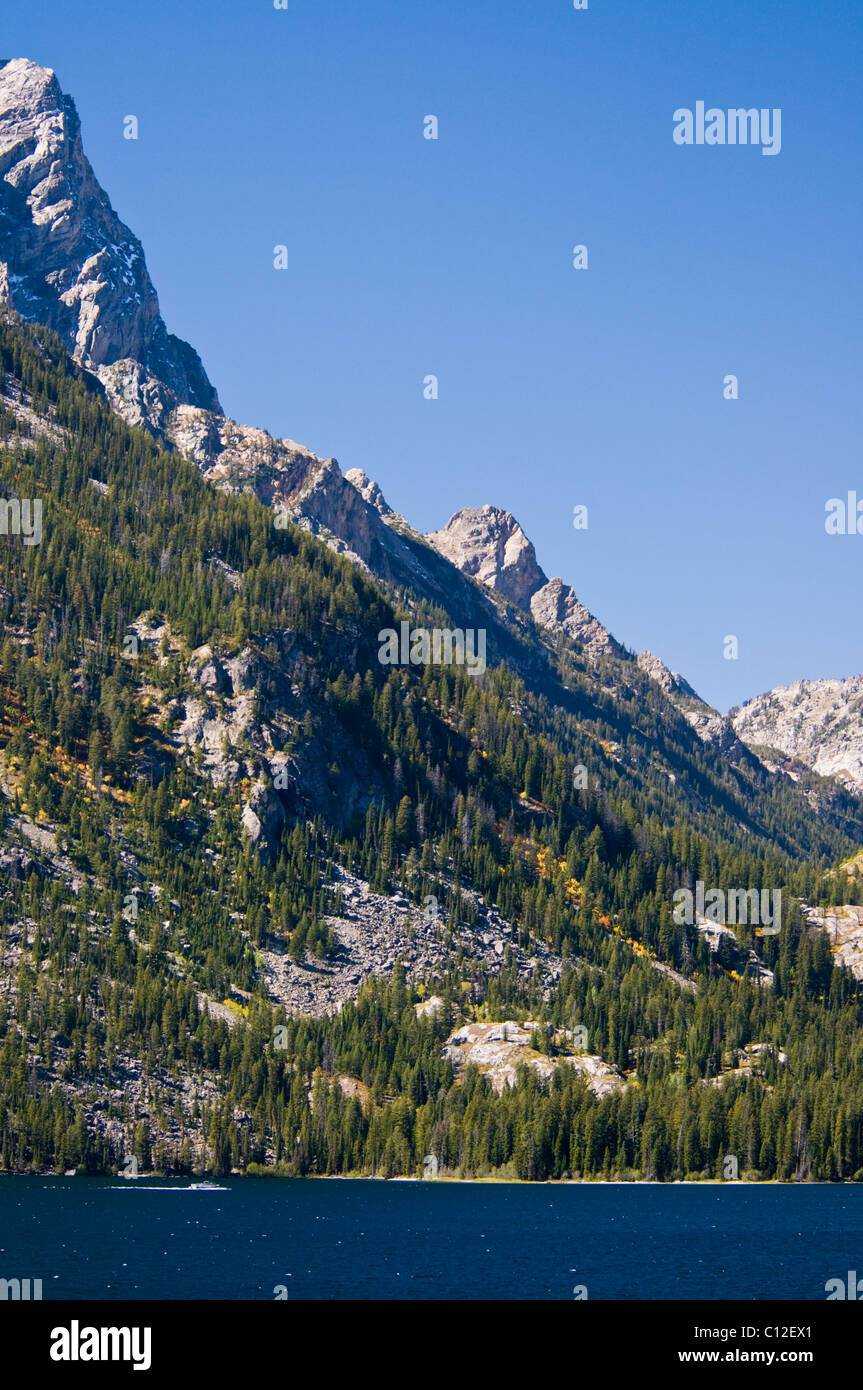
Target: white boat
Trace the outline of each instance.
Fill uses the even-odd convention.
[[[229,1189],[209,1181],[203,1181],[198,1183],[191,1183],[188,1190],[203,1191],[225,1191]]]

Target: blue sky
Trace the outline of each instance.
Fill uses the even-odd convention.
[[[196,346],[229,414],[368,472],[393,505],[424,531],[439,528],[458,507],[495,503],[516,514],[549,576],[560,574],[623,643],[656,652],[723,710],[778,683],[863,671],[855,614],[863,562],[863,535],[827,536],[825,501],[863,487],[861,455],[861,15],[857,0],[814,5],[806,0],[590,0],[587,12],[560,0],[293,0],[284,12],[267,0],[160,0],[112,6],[40,0],[4,17],[3,57],[27,57],[52,67],[80,110],[86,151],[119,214],[142,240],[168,328]],[[672,138],[674,110],[707,106],[782,108],[782,152],[766,158],[757,147],[677,147]],[[139,116],[139,141],[123,140],[123,116]],[[589,270],[572,269],[574,244],[588,245]],[[589,506],[589,530],[572,529],[573,506]],[[273,246],[289,246],[289,270],[273,270]],[[738,375],[740,399],[723,400],[725,374]],[[425,115],[439,117],[439,140],[423,139]],[[438,375],[439,400],[424,400],[423,378]],[[723,659],[725,635],[739,637],[739,660]]]

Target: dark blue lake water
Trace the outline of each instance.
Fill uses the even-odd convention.
[[[825,1281],[863,1267],[863,1186],[759,1186],[529,1185],[227,1179],[225,1192],[189,1191],[151,1180],[0,1178],[0,1278],[42,1278],[44,1298],[273,1299],[276,1286],[286,1285],[290,1299],[572,1299],[574,1285],[586,1285],[589,1299],[825,1299]]]

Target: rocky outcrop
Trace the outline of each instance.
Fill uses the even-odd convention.
[[[477,509],[464,509],[456,513],[442,530],[429,534],[427,540],[459,570],[500,593],[525,612],[529,613],[539,625],[552,631],[562,632],[581,645],[592,659],[605,654],[623,655],[623,651],[602,625],[577,598],[572,588],[557,577],[549,581],[537,563],[534,547],[512,514],[499,508],[487,505]]]
[[[293,496],[286,499],[286,509],[294,522],[330,543],[332,548],[380,572],[383,558],[391,549],[391,535],[377,512],[343,476],[335,460],[318,461],[308,472],[302,485]]]
[[[647,650],[639,653],[636,660],[638,667],[657,683],[703,743],[719,751],[731,762],[736,763],[748,757],[745,747],[737,735],[729,717],[720,713],[704,701],[687,681],[676,672],[672,671],[656,656]]]
[[[253,488],[263,501],[273,505],[284,504],[302,485],[313,468],[321,466],[323,461],[309,450],[291,440],[275,439],[264,430],[241,425],[216,411],[180,405],[162,419],[161,427],[182,454],[197,464],[201,471],[215,483],[235,492]]]
[[[243,808],[241,818],[243,827],[252,845],[268,857],[272,857],[278,849],[281,832],[285,819],[285,811],[280,798],[271,785],[263,780],[254,785],[248,800]]]
[[[730,719],[702,703],[696,708],[683,708],[681,712],[696,734],[703,743],[714,747],[732,761],[747,756],[744,746],[738,737]]]
[[[511,513],[489,505],[479,508],[466,508],[456,513],[441,531],[430,534],[427,538],[434,547],[464,573],[496,590],[525,611],[530,611],[530,601],[533,594],[548,581],[538,565],[534,548]]]
[[[649,651],[645,650],[637,655],[637,666],[647,674],[668,694],[680,695],[703,703],[692,687],[676,672],[670,670],[659,658]]]
[[[346,480],[356,489],[366,502],[376,510],[379,515],[388,525],[399,524],[403,526],[409,526],[404,518],[394,511],[387,502],[378,483],[369,479],[363,469],[354,468],[345,473]]]
[[[228,683],[226,673],[220,661],[214,656],[211,648],[207,645],[192,653],[192,658],[188,668],[188,675],[199,683],[203,690],[218,694],[223,693],[228,689]]]
[[[443,1051],[452,1063],[456,1075],[462,1074],[470,1064],[476,1066],[498,1093],[516,1084],[518,1067],[524,1064],[546,1081],[562,1065],[573,1067],[585,1076],[589,1088],[596,1096],[604,1096],[622,1088],[624,1081],[619,1071],[596,1055],[572,1052],[550,1057],[537,1051],[532,1045],[533,1030],[530,1023],[522,1024],[510,1020],[498,1023],[469,1023],[452,1032]],[[555,1038],[555,1043],[567,1046],[572,1034],[560,1033]]]
[[[863,980],[863,905],[840,905],[825,909],[813,908],[800,904],[808,924],[825,932],[836,963],[849,969],[856,979]]]
[[[140,242],[117,216],[83,152],[79,119],[72,99],[63,94],[52,70],[19,58],[0,67],[0,301],[28,319],[46,323],[63,339],[75,361],[99,375],[113,404],[129,418],[167,410],[171,403],[183,402],[218,410],[218,399],[193,348],[166,331]]]
[[[534,593],[530,601],[530,612],[536,622],[541,626],[554,631],[561,631],[580,645],[587,655],[595,659],[601,656],[611,654],[622,656],[624,651],[603,626],[577,598],[571,587],[558,578],[554,578]]]
[[[20,381],[8,372],[0,386],[0,443],[5,448],[26,448],[34,440],[46,438],[52,441],[60,441],[67,433],[55,423],[54,407],[47,402],[43,408],[44,414],[33,409],[33,396],[24,389]],[[0,309],[0,314],[9,314],[7,310]]]
[[[800,680],[787,687],[778,687],[729,712],[738,736],[768,764],[772,755],[785,755],[822,776],[833,777],[858,794],[863,794],[863,675],[842,679]]]

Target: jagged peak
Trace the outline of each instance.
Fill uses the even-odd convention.
[[[344,476],[360,494],[368,504],[374,507],[383,518],[393,515],[392,509],[387,502],[378,483],[370,479],[363,469],[354,468],[347,471]]]
[[[646,649],[639,653],[636,660],[638,667],[651,677],[668,694],[676,693],[703,703],[697,693],[679,673],[670,669],[661,659]]]
[[[75,362],[99,375],[113,407],[131,421],[158,427],[153,411],[163,415],[174,405],[187,403],[221,412],[218,398],[193,347],[167,332],[140,242],[118,217],[84,154],[79,120],[72,98],[63,93],[54,70],[18,57],[0,66],[0,304],[16,309],[25,320],[46,323],[62,338]]]
[[[46,103],[50,100],[55,105],[74,105],[71,98],[64,95],[54,70],[26,58],[0,59],[0,110],[7,109],[14,98],[20,106],[22,96],[26,93],[28,105],[33,106],[37,101]]]
[[[778,686],[731,710],[729,716],[738,735],[753,750],[773,749],[803,764],[822,776],[832,776],[859,794],[863,793],[863,675],[853,675],[846,678],[799,679],[787,686]]]
[[[465,573],[503,594],[519,607],[529,612],[531,597],[549,581],[538,565],[534,547],[512,514],[504,509],[487,504],[479,508],[464,508],[455,513],[440,531],[431,533],[426,538],[438,551]]]

